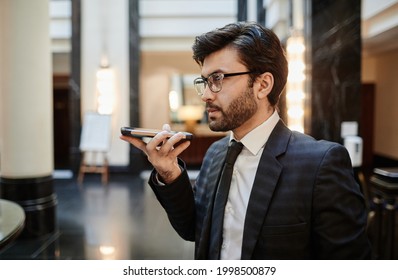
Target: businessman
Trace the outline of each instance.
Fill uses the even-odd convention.
[[[149,180],[150,185],[167,214],[172,225],[182,238],[195,242],[195,259],[370,259],[370,247],[365,229],[367,217],[364,199],[354,178],[349,156],[345,148],[339,144],[322,140],[318,141],[307,135],[289,130],[278,115],[277,104],[286,83],[288,72],[287,61],[281,43],[274,33],[258,24],[241,22],[230,24],[196,37],[193,47],[193,58],[201,68],[201,76],[194,80],[195,89],[205,104],[210,128],[214,131],[231,131],[228,136],[214,143],[207,151],[198,176],[193,187],[190,182],[185,164],[177,156],[190,145],[190,141],[183,141],[181,132],[167,139],[168,125],[147,144],[136,138],[122,136],[120,137],[143,151],[154,168]],[[230,155],[235,153],[237,158],[230,161]],[[233,175],[226,176],[231,168]],[[238,146],[237,152],[229,151]]]

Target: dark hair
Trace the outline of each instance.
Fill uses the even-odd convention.
[[[238,52],[241,62],[247,67],[248,71],[255,73],[250,76],[253,82],[257,76],[265,72],[269,72],[273,74],[274,78],[274,86],[268,97],[270,103],[273,107],[278,103],[280,95],[287,81],[288,69],[285,53],[280,41],[274,32],[264,27],[257,23],[251,22],[240,22],[233,23],[206,33],[196,37],[193,46],[193,58],[201,67],[207,56],[228,46],[235,48]]]

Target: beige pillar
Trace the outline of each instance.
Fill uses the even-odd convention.
[[[33,226],[35,234],[42,231],[40,218],[50,219],[49,223],[53,223],[53,212],[56,202],[52,189],[53,155],[52,77],[49,26],[50,21],[49,12],[49,0],[37,0],[33,1],[19,0],[0,0],[0,94],[0,120],[1,124],[0,143],[0,172],[1,186],[0,195],[4,198],[17,201],[27,212],[27,232]],[[52,212],[46,214],[42,211]]]

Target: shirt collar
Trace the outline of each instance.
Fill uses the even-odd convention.
[[[271,133],[274,128],[278,122],[280,118],[276,109],[273,114],[264,122],[255,128],[243,137],[241,141],[245,148],[247,149],[254,155],[258,154],[261,148],[263,148],[268,140]],[[234,139],[232,131],[230,140]]]

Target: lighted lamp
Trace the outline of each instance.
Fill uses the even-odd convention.
[[[304,38],[297,30],[287,41],[287,58],[289,65],[289,73],[286,86],[286,91],[287,93],[286,98],[288,118],[288,125],[290,129],[302,132],[304,132],[304,111],[305,89],[305,62],[304,58],[305,50]]]
[[[114,86],[115,82],[114,71],[112,68],[105,66],[101,66],[101,68],[97,71],[96,75],[97,81],[97,109],[98,113],[103,114],[112,114],[114,105],[114,99],[115,91]]]
[[[185,131],[193,133],[197,124],[197,122],[203,118],[204,110],[203,106],[197,105],[184,105],[186,106],[181,106],[178,110],[178,118],[183,121],[184,121],[185,125]]]

